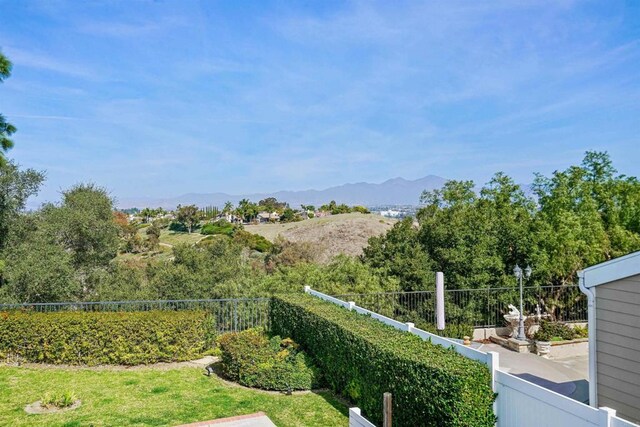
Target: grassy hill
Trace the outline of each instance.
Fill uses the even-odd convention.
[[[245,230],[263,236],[272,242],[279,235],[288,240],[295,242],[309,242],[317,246],[321,254],[320,261],[325,262],[340,253],[355,256],[360,255],[367,244],[370,237],[382,234],[392,227],[396,220],[370,214],[351,213],[337,215],[321,218],[315,218],[299,222],[280,224],[266,224],[245,226]]]

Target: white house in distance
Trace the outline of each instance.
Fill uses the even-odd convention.
[[[596,407],[609,407],[616,410],[618,415],[636,423],[640,422],[640,251],[587,268],[579,273],[580,289],[588,296],[589,360],[590,405]]]

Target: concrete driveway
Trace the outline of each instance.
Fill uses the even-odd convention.
[[[588,403],[588,355],[571,357],[562,359],[547,359],[531,353],[517,353],[494,343],[481,345],[478,350],[485,351],[494,351],[500,354],[500,369],[504,371],[583,403]]]

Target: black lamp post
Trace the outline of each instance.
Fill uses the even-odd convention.
[[[523,307],[523,275],[527,280],[530,278],[532,271],[531,267],[527,266],[524,271],[516,264],[513,271],[515,276],[519,281],[520,295],[520,308],[519,325],[517,339],[521,341],[525,341],[526,337],[524,324]]]

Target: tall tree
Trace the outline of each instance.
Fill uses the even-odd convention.
[[[43,221],[48,233],[53,236],[60,245],[72,254],[74,265],[78,268],[87,268],[105,266],[116,256],[119,244],[119,230],[113,216],[113,201],[105,189],[91,184],[79,184],[62,193],[62,204],[58,206],[50,204],[45,206],[42,211]]]
[[[197,226],[200,220],[201,216],[199,209],[194,205],[190,205],[184,206],[178,205],[176,215],[176,220],[187,228],[189,233],[193,232],[193,228]]]
[[[16,127],[6,121],[6,120],[2,114],[0,114],[0,165],[6,162],[5,153],[14,146],[14,144],[10,136],[16,132]],[[0,83],[2,82],[11,75],[12,64],[0,51]]]
[[[24,209],[28,198],[36,194],[45,178],[44,173],[32,169],[20,170],[16,164],[12,161],[8,161],[0,164],[0,252],[4,248],[9,230],[12,223]]]

